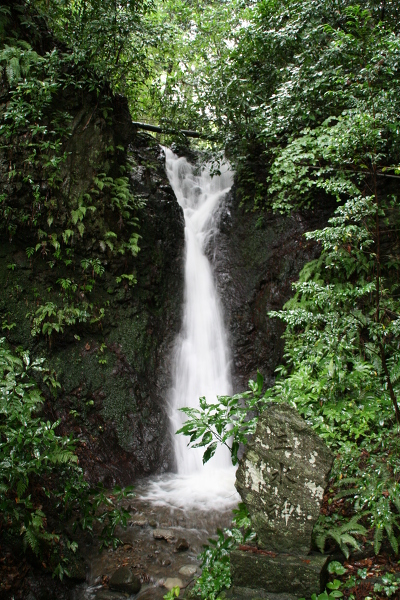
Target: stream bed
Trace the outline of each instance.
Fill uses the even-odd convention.
[[[86,545],[80,544],[81,551],[89,566],[86,582],[77,586],[73,595],[74,600],[122,600],[128,598],[140,600],[161,599],[174,584],[186,588],[200,573],[198,555],[209,538],[215,535],[217,528],[230,527],[233,509],[238,504],[238,496],[233,486],[233,480],[225,480],[225,488],[219,488],[219,493],[215,496],[201,497],[195,502],[181,494],[182,506],[172,504],[167,492],[184,485],[177,475],[164,475],[139,481],[135,487],[135,497],[125,501],[123,505],[131,514],[127,529],[119,528],[116,533],[124,544],[115,549],[109,548],[99,552],[99,544],[93,544],[93,540]],[[113,572],[122,567],[128,567],[140,579],[142,586],[139,593],[131,596],[110,590],[108,584]],[[186,481],[186,490],[189,495],[196,485]],[[212,473],[202,481],[212,481]],[[177,496],[172,495],[172,502],[176,502]],[[214,472],[214,478],[219,475]]]

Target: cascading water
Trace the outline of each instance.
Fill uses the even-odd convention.
[[[197,407],[201,396],[205,396],[209,400],[215,400],[217,395],[225,395],[231,393],[229,354],[221,309],[214,282],[210,263],[205,254],[205,249],[214,231],[214,212],[219,202],[229,190],[232,184],[232,174],[226,167],[224,173],[217,177],[211,178],[208,171],[204,170],[199,177],[193,174],[194,169],[185,158],[177,158],[170,149],[165,149],[167,174],[178,201],[184,212],[186,253],[185,262],[185,296],[182,332],[178,340],[171,398],[171,420],[174,432],[183,424],[184,414],[178,411],[184,406]],[[188,451],[186,438],[182,435],[174,436],[176,461],[179,474],[188,475],[202,469],[202,459],[203,449],[193,449]],[[229,452],[221,452],[213,460],[215,466],[228,467],[230,463]]]
[[[222,165],[220,175],[212,177],[207,166],[197,175],[194,168],[184,157],[178,157],[169,149],[165,148],[167,176],[184,213],[186,254],[185,261],[185,295],[182,331],[177,341],[172,388],[170,398],[170,416],[173,433],[181,427],[186,416],[178,410],[183,407],[199,407],[199,397],[205,396],[209,402],[216,400],[216,396],[230,394],[231,388],[229,353],[221,308],[210,263],[205,253],[215,231],[215,211],[232,186],[232,173],[227,165]],[[148,490],[147,498],[162,503],[189,508],[194,506],[203,507],[224,508],[237,502],[238,497],[234,488],[234,472],[228,449],[220,448],[208,464],[202,465],[203,449],[189,449],[185,435],[174,436],[175,454],[178,474],[156,479]]]

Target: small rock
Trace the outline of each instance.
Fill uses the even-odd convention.
[[[169,559],[164,559],[161,561],[161,565],[164,566],[169,566],[171,564],[171,560]]]
[[[138,577],[134,575],[129,567],[121,567],[114,572],[110,580],[109,584],[111,589],[122,592],[126,592],[130,594],[134,594],[138,593],[141,587],[141,583]]]
[[[157,521],[154,519],[150,519],[149,522],[148,521],[150,527],[155,528],[157,527]]]
[[[122,593],[114,591],[108,590],[101,590],[95,595],[95,600],[126,600],[126,595]]]
[[[179,578],[167,578],[165,582],[164,583],[164,587],[169,590],[177,586],[181,588],[183,585],[183,583],[181,579]]]
[[[167,541],[168,543],[172,543],[175,539],[174,533],[170,530],[166,529],[156,529],[153,531],[153,535],[154,539],[163,539]]]
[[[184,538],[179,538],[175,546],[176,551],[181,552],[186,551],[189,549],[189,545],[188,541]]]
[[[187,576],[192,576],[196,573],[197,569],[198,568],[194,565],[184,565],[179,569],[179,573],[182,575]]]
[[[139,515],[135,516],[128,522],[129,526],[134,526],[145,527],[148,523],[148,522],[147,518],[143,515]]]
[[[129,552],[133,550],[132,545],[130,544],[124,544],[123,547],[124,552]]]

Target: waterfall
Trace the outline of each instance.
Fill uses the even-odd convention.
[[[209,402],[216,401],[217,395],[226,395],[232,393],[227,338],[224,328],[222,311],[216,289],[210,262],[205,253],[207,247],[215,231],[215,210],[232,186],[232,174],[227,165],[223,165],[221,175],[211,177],[209,169],[205,168],[196,176],[194,167],[184,157],[178,157],[170,150],[166,148],[166,170],[171,186],[184,213],[185,225],[185,287],[182,331],[177,342],[170,410],[171,423],[174,432],[182,426],[186,416],[178,410],[183,407],[199,407],[199,396],[205,396]],[[174,436],[175,456],[179,474],[188,475],[203,469],[202,460],[204,449],[188,449],[186,437],[182,435]],[[229,451],[221,449],[212,460],[215,467],[228,467],[230,463]]]
[[[172,432],[176,432],[185,421],[185,415],[178,410],[183,407],[199,407],[199,397],[205,396],[208,402],[215,402],[218,395],[228,395],[232,391],[227,337],[224,326],[222,309],[215,285],[212,268],[207,253],[216,231],[215,211],[233,184],[233,175],[227,164],[221,166],[220,175],[211,176],[210,168],[206,166],[199,173],[185,158],[176,156],[170,149],[164,148],[166,159],[166,172],[177,199],[184,212],[185,226],[185,287],[182,329],[176,343],[172,387],[169,401]],[[174,434],[174,448],[178,474],[157,477],[149,487],[147,498],[156,503],[186,508],[225,509],[239,500],[234,488],[235,470],[232,466],[229,451],[225,448],[218,448],[216,455],[203,467],[202,460],[204,449],[193,449],[188,447],[188,437]]]

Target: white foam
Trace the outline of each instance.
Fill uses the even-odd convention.
[[[208,510],[222,511],[232,508],[238,504],[240,498],[234,486],[236,469],[232,467],[228,468],[215,468],[207,467],[203,471],[199,470],[190,475],[178,474],[165,474],[148,480],[145,492],[139,496],[157,506],[167,506],[171,508],[186,510]]]

